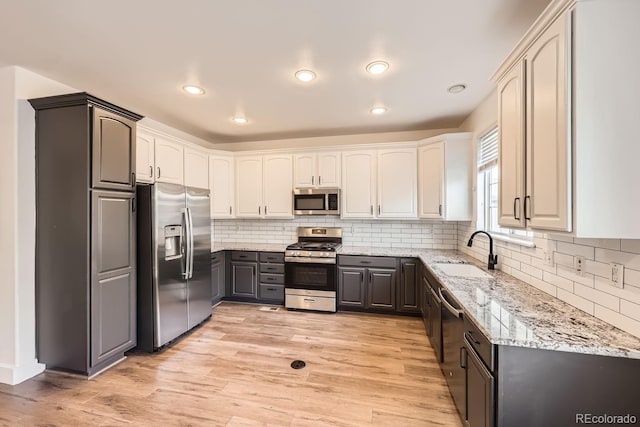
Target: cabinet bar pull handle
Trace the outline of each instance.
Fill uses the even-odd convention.
[[[265,205],[265,209],[264,210],[266,216],[268,211],[267,210],[267,205]]]
[[[371,205],[370,208],[370,214],[373,215],[373,205]]]
[[[459,359],[460,365],[460,367],[465,369],[467,368],[466,363],[466,351],[465,347],[461,347],[459,351],[459,355],[460,361]],[[465,360],[465,363],[463,363],[463,360]],[[463,352],[464,354],[465,357],[463,357]]]
[[[369,282],[372,282],[372,273],[369,273]]]
[[[136,199],[134,198],[130,199],[132,200],[132,212],[136,212]]]
[[[229,206],[229,213],[231,216],[232,212],[232,206]]]
[[[439,216],[442,216],[442,204],[440,204],[439,207]]]
[[[160,167],[157,167],[157,178],[159,179],[161,176],[161,171]]]
[[[312,185],[316,184],[315,183],[314,180],[315,176],[312,175]]]
[[[259,206],[259,216],[261,213],[261,206]]]
[[[267,288],[268,291],[276,291],[276,288]]]
[[[514,198],[513,211],[513,213],[514,219],[519,220],[521,219],[519,218],[521,217],[517,216],[517,211],[516,206],[520,199],[521,198],[518,197]],[[519,212],[519,209],[518,210]]]
[[[382,214],[381,213],[381,205],[378,205],[378,215]]]
[[[153,175],[153,168],[150,164],[149,169],[149,176],[152,177]]]
[[[133,172],[131,173],[132,179],[132,183],[135,187],[136,181],[136,176],[135,172]]]
[[[528,210],[530,210],[531,198],[529,195],[527,195],[524,200],[524,212],[525,220],[531,220],[530,211],[528,215],[527,216]],[[529,202],[529,203],[526,202],[530,201]]]
[[[362,264],[371,264],[371,261],[365,261],[363,260],[359,262]]]
[[[319,177],[318,181],[319,181],[318,185],[321,185],[321,177],[320,175],[319,175],[318,179]]]

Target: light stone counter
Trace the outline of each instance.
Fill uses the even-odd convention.
[[[284,252],[286,248],[287,244],[269,244],[247,243],[237,243],[218,243],[214,244],[211,250],[212,253],[225,250],[251,251],[268,252]]]

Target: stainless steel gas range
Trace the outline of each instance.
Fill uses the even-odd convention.
[[[298,242],[288,246],[285,252],[285,308],[335,312],[336,308],[337,276],[337,268],[336,264],[337,252],[342,242],[342,228],[305,227],[298,227]]]

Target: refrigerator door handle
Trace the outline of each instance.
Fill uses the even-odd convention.
[[[189,223],[189,219],[187,210],[186,208],[182,210],[183,237],[184,235],[182,254],[183,261],[181,264],[182,276],[185,280],[189,278],[189,250],[190,244]]]
[[[188,258],[189,262],[188,279],[191,279],[193,276],[194,252],[194,245],[193,222],[191,208],[187,208],[187,213],[189,221],[188,229],[189,237],[189,241],[188,252],[189,256]]]

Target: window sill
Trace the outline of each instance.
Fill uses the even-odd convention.
[[[523,246],[529,248],[536,248],[535,242],[531,240],[527,240],[527,239],[499,233],[490,232],[494,240],[503,241]]]

